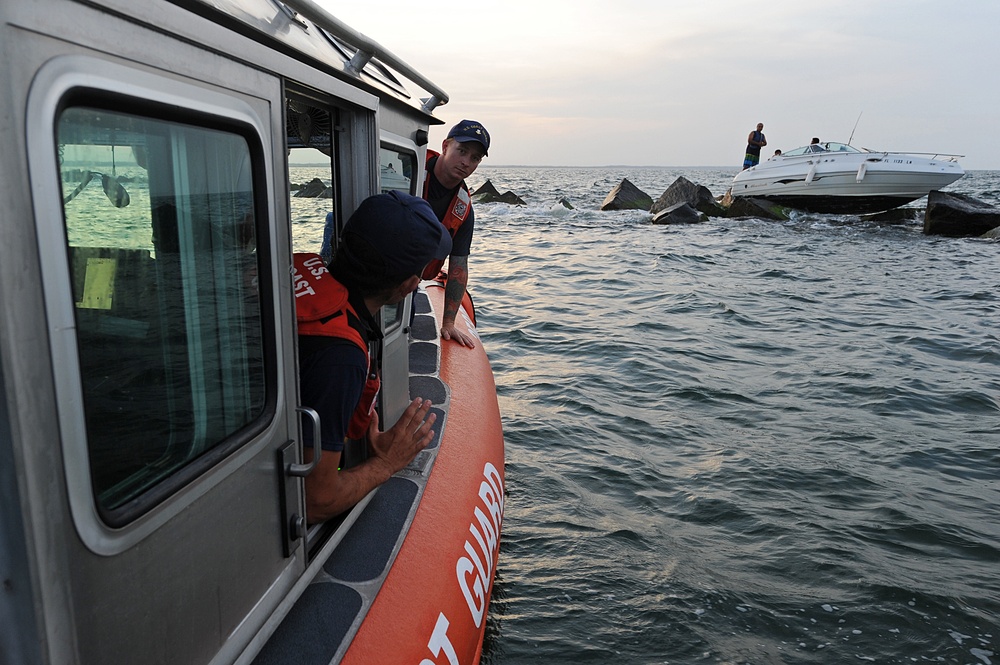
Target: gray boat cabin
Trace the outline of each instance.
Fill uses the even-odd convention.
[[[419,194],[429,128],[447,95],[385,48],[344,25],[310,0],[5,0],[0,6],[3,93],[0,97],[0,229],[0,662],[21,665],[182,663],[186,665],[261,662],[261,653],[324,564],[362,519],[370,497],[333,525],[305,526],[301,429],[312,425],[298,407],[292,253],[318,250],[326,215],[303,211],[290,188],[289,163],[309,162],[321,169],[327,197],[319,207],[341,225],[364,198],[388,186]],[[413,301],[383,313],[381,420],[393,423],[409,401],[407,337]],[[343,633],[349,636],[358,615],[345,614]],[[330,662],[344,649],[333,642]]]

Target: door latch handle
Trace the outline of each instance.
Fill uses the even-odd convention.
[[[304,477],[310,474],[317,466],[322,456],[321,433],[321,424],[319,414],[312,408],[300,406],[296,408],[297,413],[305,414],[312,420],[313,430],[313,457],[310,463],[304,464],[289,463],[286,470],[288,475],[299,477]]]

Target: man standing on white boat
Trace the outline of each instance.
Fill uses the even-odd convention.
[[[319,254],[295,254],[294,286],[299,338],[301,403],[320,414],[322,453],[316,467],[305,478],[308,523],[318,523],[344,512],[408,464],[432,439],[436,414],[429,414],[431,403],[416,397],[390,429],[379,432],[379,420],[374,408],[380,384],[377,368],[368,353],[369,342],[377,341],[382,334],[374,317],[383,306],[398,303],[417,288],[422,272],[431,261],[447,257],[452,247],[450,236],[425,200],[395,191],[366,198],[347,221],[336,253],[328,270]],[[369,456],[357,465],[340,469],[346,439],[365,439]],[[314,433],[306,426],[304,433],[306,462],[313,461]]]
[[[423,196],[430,204],[435,214],[452,236],[453,246],[449,257],[441,333],[443,339],[451,339],[470,348],[475,348],[475,336],[456,327],[455,320],[466,291],[468,280],[468,261],[474,229],[474,214],[470,194],[464,179],[473,174],[483,158],[487,156],[490,143],[489,133],[480,123],[472,120],[462,120],[451,129],[443,142],[441,154],[428,149],[427,170]],[[444,262],[431,263],[422,276],[426,279],[434,279],[438,274]]]
[[[762,131],[764,126],[763,123],[758,123],[755,131],[751,132],[748,137],[748,142],[743,165],[744,170],[758,164],[760,159],[760,149],[768,144]]]

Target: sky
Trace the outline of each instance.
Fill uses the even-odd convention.
[[[446,125],[431,130],[431,146],[438,147],[449,126],[465,118],[478,120],[490,131],[492,143],[485,165],[638,166],[741,166],[748,134],[761,121],[768,144],[762,155],[806,145],[812,137],[842,142],[871,149],[958,154],[965,169],[1000,169],[1000,0],[971,0],[510,0],[337,2],[317,0],[329,12],[407,62],[448,93],[451,101],[434,112]]]

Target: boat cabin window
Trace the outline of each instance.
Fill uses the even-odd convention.
[[[787,157],[804,155],[822,151],[822,148],[816,144],[800,147],[795,149],[783,152],[783,156]]]
[[[783,152],[784,157],[795,156],[816,153],[836,152],[847,153],[860,153],[862,151],[850,145],[836,142],[825,142],[818,144],[813,144],[806,146]]]
[[[263,154],[251,133],[84,106],[63,109],[57,121],[58,154],[72,288],[91,480],[100,515],[112,527],[127,523],[244,442],[263,425],[268,399],[261,289],[258,283],[258,222],[252,156]]]
[[[417,155],[391,147],[381,146],[380,151],[380,185],[382,193],[395,190],[414,195],[418,194],[414,191],[416,160]]]

